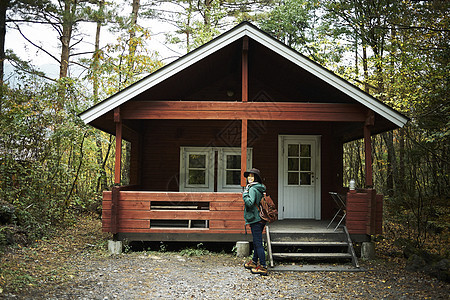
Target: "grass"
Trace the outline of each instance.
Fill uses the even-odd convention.
[[[74,269],[67,262],[69,258],[78,253],[87,251],[95,255],[107,255],[107,249],[106,244],[107,236],[102,233],[100,221],[91,216],[87,217],[85,216],[79,218],[75,224],[64,228],[55,228],[53,232],[46,237],[35,241],[31,246],[25,247],[18,245],[7,248],[0,255],[0,299],[2,294],[11,293],[17,293],[24,294],[35,286],[48,283],[62,283],[76,276]]]

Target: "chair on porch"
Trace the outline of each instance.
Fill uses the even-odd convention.
[[[329,192],[336,205],[338,210],[337,211],[327,227],[328,228],[332,225],[335,220],[335,219],[340,218],[338,223],[334,230],[335,232],[345,218],[347,213],[346,208],[346,203],[345,198],[341,195],[335,192]]]

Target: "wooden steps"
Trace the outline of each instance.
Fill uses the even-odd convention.
[[[339,228],[339,230],[326,230],[306,231],[300,228],[297,230],[290,228],[284,228],[277,226],[272,229],[270,225],[266,227],[266,237],[270,266],[274,267],[274,259],[281,260],[301,260],[316,261],[335,260],[351,262],[355,268],[360,268],[353,248],[353,244],[348,233],[345,226]]]
[[[337,259],[347,258],[351,259],[352,255],[348,253],[273,253],[273,257],[278,258],[318,258]]]
[[[281,242],[272,241],[272,246],[293,246],[300,247],[305,246],[303,247],[319,246],[317,247],[324,246],[346,246],[349,244],[346,242],[305,242],[299,241],[285,242],[281,241]]]

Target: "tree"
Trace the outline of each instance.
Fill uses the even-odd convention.
[[[374,148],[376,183],[377,189],[388,196],[386,203],[389,214],[399,222],[410,226],[410,232],[417,245],[422,246],[427,239],[430,226],[434,226],[448,206],[445,202],[449,195],[442,187],[449,185],[449,129],[448,80],[449,76],[448,57],[449,50],[448,21],[444,16],[448,14],[450,6],[444,1],[421,2],[409,1],[398,2],[392,1],[373,1],[356,5],[354,1],[346,3],[332,1],[328,7],[330,20],[336,20],[335,13],[339,15],[337,26],[343,37],[350,39],[353,31],[362,54],[363,76],[362,80],[365,90],[373,94],[387,104],[401,111],[410,117],[411,121],[405,128],[373,137]],[[353,149],[347,149],[346,155],[350,155]]]
[[[2,97],[2,93],[3,87],[2,89],[4,75],[4,71],[5,51],[5,47],[6,25],[6,12],[9,5],[9,0],[4,0],[6,1],[1,1],[0,5],[0,97]]]
[[[94,47],[94,52],[92,60],[92,66],[93,74],[99,73],[101,52],[100,47],[100,39],[101,29],[105,22],[108,18],[107,15],[108,15],[105,11],[105,1],[100,0],[98,4],[98,9],[97,13],[94,13],[94,19],[96,22],[96,31]],[[100,132],[96,132],[97,160],[98,168],[99,172],[96,189],[95,189],[97,193],[103,191],[107,188],[107,174],[105,168],[108,157],[110,152],[111,146],[111,135],[109,135],[109,142],[105,157],[103,154],[103,145],[102,147],[103,134]],[[99,79],[97,76],[93,76],[92,80],[93,84],[93,99],[96,105],[99,101]]]
[[[299,0],[282,1],[260,21],[263,28],[292,47],[308,55],[356,84],[385,103],[410,117],[411,121],[405,128],[372,137],[375,181],[376,189],[387,196],[386,201],[387,213],[400,223],[411,225],[409,232],[418,245],[423,245],[428,236],[430,226],[437,226],[440,217],[449,207],[445,202],[449,195],[442,187],[449,185],[449,107],[448,102],[449,48],[448,23],[449,3],[444,1],[394,1],[388,0],[366,1],[319,1],[317,7],[311,7],[309,3]],[[353,178],[364,184],[364,160],[361,140],[344,146],[345,182]],[[336,53],[336,57],[327,56],[324,48]],[[351,57],[355,57],[353,63],[345,65]],[[336,44],[329,48],[330,40]]]
[[[18,0],[13,2],[15,9],[8,14],[7,22],[12,24],[13,28],[19,32],[28,43],[47,55],[57,62],[60,67],[59,77],[60,79],[68,76],[69,67],[72,61],[71,58],[85,53],[73,53],[77,46],[83,40],[83,35],[78,32],[78,25],[82,22],[91,22],[91,3],[97,3],[99,0],[59,0],[55,1],[47,0]],[[52,53],[43,46],[37,44],[34,37],[29,37],[21,30],[22,26],[31,24],[41,27],[46,31],[50,28],[56,32],[56,38],[60,41],[61,51],[59,56]]]
[[[397,197],[394,204],[403,212],[407,212],[413,222],[416,242],[421,246],[427,238],[427,229],[436,226],[436,222],[445,212],[449,195],[448,189],[450,168],[449,158],[450,124],[448,96],[449,76],[450,72],[448,55],[450,51],[449,42],[449,21],[444,16],[450,12],[450,4],[444,1],[422,2],[405,2],[405,8],[392,25],[394,29],[392,37],[392,45],[393,49],[390,53],[390,59],[396,63],[386,64],[391,75],[387,92],[391,99],[392,103],[411,117],[410,125],[399,133],[402,164],[407,166],[406,171],[401,168],[405,179],[397,182],[397,186],[407,197]]]
[[[143,9],[142,17],[151,18],[156,18],[172,25],[177,29],[175,32],[167,34],[167,39],[168,43],[181,45],[188,52],[202,45],[215,37],[225,30],[230,28],[238,22],[254,18],[272,3],[272,0],[247,0],[243,1],[229,0],[205,0],[201,1],[185,0],[170,1],[164,0],[157,0],[155,1],[149,1],[142,5]]]
[[[262,18],[260,20],[261,29],[271,34],[276,38],[290,47],[296,49],[305,54],[314,55],[316,51],[312,45],[317,31],[315,27],[316,14],[316,10],[318,7],[318,1],[290,0],[286,1],[277,1],[274,8]]]

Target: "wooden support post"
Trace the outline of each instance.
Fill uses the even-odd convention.
[[[248,50],[249,42],[248,37],[243,37],[242,60],[242,102],[248,102]],[[241,185],[243,188],[246,184],[246,180],[243,175],[247,168],[247,133],[248,119],[242,119],[241,142]]]
[[[374,124],[374,115],[373,111],[369,111],[364,127],[364,133],[365,155],[365,182],[366,188],[372,188],[373,186],[373,179],[372,152],[371,133],[371,129],[370,129]]]
[[[242,58],[242,102],[247,102],[248,100],[248,43],[249,45],[248,37],[244,37],[243,41]]]
[[[116,186],[115,185],[112,189],[112,193],[111,214],[111,233],[115,235],[116,234],[118,233],[118,225],[119,221],[118,216],[118,207],[119,203],[120,187]]]
[[[247,134],[248,128],[247,130],[248,124],[248,120],[243,118],[242,122],[241,139],[241,185],[243,188],[246,184],[246,179],[243,175],[244,173],[247,169],[247,138],[248,140]]]
[[[115,157],[115,184],[118,184],[117,185],[121,183],[121,168],[122,146],[122,123],[120,115],[120,107],[119,107],[114,110],[114,121],[116,125],[116,136]]]

